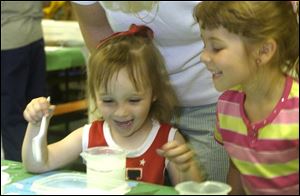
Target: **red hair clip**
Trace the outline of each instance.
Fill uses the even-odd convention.
[[[98,49],[101,45],[112,38],[122,36],[127,36],[136,35],[145,37],[153,39],[154,35],[153,31],[148,26],[142,25],[138,25],[132,24],[129,29],[128,31],[118,32],[114,33],[111,35],[105,38],[100,41],[96,48]]]
[[[297,21],[299,25],[299,12],[298,14],[299,1],[290,1],[291,5],[292,3],[293,10],[297,17]]]
[[[294,13],[298,14],[297,13],[297,10],[299,5],[299,1],[290,1],[291,5],[292,3]]]

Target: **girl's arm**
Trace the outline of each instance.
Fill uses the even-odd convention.
[[[233,195],[243,195],[245,194],[242,183],[241,184],[240,173],[234,165],[232,161],[230,159],[230,166],[227,178],[227,183],[232,187],[232,191],[228,194]]]
[[[182,135],[177,131],[175,137],[174,141],[169,142],[162,146],[161,150],[157,150],[159,154],[165,157],[170,161],[167,167],[169,175],[173,185],[175,185],[178,183],[185,181],[191,180],[200,182],[204,180],[199,167],[194,157],[194,152],[189,148]]]
[[[100,40],[101,40],[109,35],[111,35],[113,32],[109,24],[104,10],[98,2],[91,5],[81,5],[74,3],[72,3],[73,9],[75,12],[83,37],[88,48],[90,52],[93,52],[98,44]]]
[[[55,106],[50,106],[50,103],[43,97],[32,100],[29,104],[28,104],[24,112],[24,117],[28,122],[27,128],[22,147],[22,161],[24,166],[27,171],[37,173],[49,171],[63,166],[68,164],[77,159],[82,149],[82,140],[82,127],[74,131],[65,138],[60,141],[50,145],[47,144],[47,135],[46,133],[42,139],[41,149],[34,149],[37,150],[41,150],[42,157],[42,161],[39,162],[34,159],[33,154],[32,144],[32,140],[38,133],[40,128],[42,116],[47,113],[49,121],[52,115]]]

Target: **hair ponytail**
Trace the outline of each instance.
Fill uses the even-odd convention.
[[[102,45],[107,41],[112,39],[113,38],[123,36],[140,36],[151,39],[152,40],[154,36],[152,29],[147,26],[143,25],[138,25],[132,24],[129,28],[129,30],[128,31],[118,32],[115,33],[106,38],[102,39],[99,43],[96,48],[98,48]]]

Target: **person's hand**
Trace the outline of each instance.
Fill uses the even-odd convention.
[[[188,170],[193,162],[194,162],[194,152],[189,148],[187,144],[180,144],[176,141],[172,141],[165,144],[160,148],[162,149],[157,149],[157,153],[160,155],[165,157],[175,164],[178,168],[179,170],[184,171]]]
[[[34,124],[35,125],[40,123],[42,119],[43,116],[45,115],[49,117],[51,117],[53,113],[55,106],[50,104],[45,97],[38,97],[40,98],[33,99],[27,106],[23,113],[24,118],[30,123]]]

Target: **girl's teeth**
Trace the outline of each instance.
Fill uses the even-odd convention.
[[[212,73],[214,74],[222,74],[222,71],[216,71],[214,72]]]

